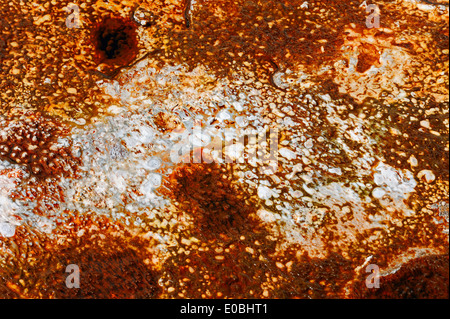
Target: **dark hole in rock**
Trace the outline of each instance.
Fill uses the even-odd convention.
[[[138,42],[137,38],[136,27],[132,21],[119,17],[109,17],[104,19],[93,28],[93,43],[97,52],[95,56],[97,64],[105,63],[112,66],[125,66],[131,63],[136,58],[138,51]]]

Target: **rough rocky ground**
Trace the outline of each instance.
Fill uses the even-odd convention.
[[[177,0],[155,1],[78,1],[76,9],[69,1],[1,1],[0,5],[0,298],[448,298],[448,132],[448,1],[373,1],[380,8],[380,27],[367,27],[366,3],[350,0],[285,1]],[[67,289],[65,267],[73,263],[81,268],[81,289]],[[365,283],[367,265],[378,265],[382,275],[379,289],[368,289]]]

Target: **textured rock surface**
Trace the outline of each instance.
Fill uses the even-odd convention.
[[[79,1],[76,7],[68,1],[9,1],[0,2],[0,298],[448,298],[448,199],[449,187],[448,54],[448,1],[373,1],[380,9],[380,27],[368,28],[366,5],[358,1],[300,0],[235,1],[231,0]],[[65,268],[72,263],[81,268],[81,289],[67,289]],[[367,288],[368,265],[376,265],[380,271],[380,288]]]

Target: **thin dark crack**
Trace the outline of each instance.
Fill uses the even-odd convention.
[[[280,68],[271,58],[267,58],[267,61],[271,64],[274,69],[274,70],[269,76],[269,80],[272,86],[273,86],[278,89],[283,91],[287,91],[287,90],[277,85],[274,80],[274,76],[280,69]]]
[[[422,0],[423,2],[433,5],[438,5],[449,6],[449,3],[441,3],[428,0]]]
[[[192,4],[191,0],[185,0],[184,16],[185,22],[187,28],[190,28],[191,24],[191,11],[190,13],[191,8],[191,4]]]
[[[109,80],[113,79],[119,74],[121,70],[133,67],[134,66],[149,56],[149,55],[162,50],[155,50],[151,52],[148,52],[141,57],[135,60],[131,63],[127,65],[119,67],[113,71],[109,74],[106,74],[100,71],[93,69],[95,70],[89,70],[89,73],[97,75],[105,78]]]

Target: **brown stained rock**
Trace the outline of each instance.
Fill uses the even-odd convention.
[[[166,186],[168,190],[167,195],[178,203],[179,208],[193,217],[198,228],[205,237],[217,236],[221,234],[234,237],[239,236],[240,232],[247,232],[258,227],[257,223],[252,221],[252,215],[256,213],[257,208],[255,200],[247,193],[243,187],[232,180],[232,176],[222,167],[216,164],[186,164],[176,168],[170,177]]]
[[[23,3],[11,1],[0,4],[1,35],[0,40],[0,114],[21,104],[28,109],[35,109],[52,116],[57,116],[66,119],[88,119],[97,113],[99,106],[106,102],[99,91],[95,82],[116,75],[120,68],[125,67],[132,63],[138,55],[138,51],[143,48],[136,33],[137,25],[133,19],[133,12],[142,3],[142,8],[159,17],[158,21],[147,32],[152,32],[159,28],[161,23],[166,27],[173,23],[173,17],[182,16],[183,3],[174,3],[166,6],[160,1],[145,2],[147,1],[84,1],[78,3],[75,12],[71,1],[65,0],[52,3],[48,1],[31,1]],[[74,14],[77,15],[78,26],[69,26]],[[160,16],[163,7],[166,15]],[[55,105],[58,111],[54,113]]]
[[[0,295],[4,298],[10,298],[105,299],[156,298],[162,290],[158,285],[158,270],[150,263],[151,257],[145,248],[149,243],[134,237],[121,226],[100,217],[73,216],[68,227],[58,233],[56,237],[48,237],[44,234],[34,234],[29,232],[25,226],[20,229],[14,239],[16,250],[24,255],[22,260],[10,260],[0,269]],[[71,272],[66,272],[67,265],[75,265],[79,267],[80,275],[80,288],[67,288],[66,279]],[[40,244],[27,249],[28,242],[38,241]],[[57,237],[66,238],[61,241]]]
[[[106,17],[102,17],[92,28],[90,32],[90,40],[95,49],[94,60],[97,65],[103,65],[100,70],[107,75],[112,75],[120,68],[128,65],[135,60],[138,52],[138,42],[136,30],[136,25],[129,19],[118,17],[108,16]]]
[[[369,69],[372,65],[378,66],[379,64],[380,55],[377,51],[377,48],[374,46],[369,44],[365,44],[360,47],[361,52],[359,53],[357,66],[356,67],[357,72],[363,73]]]
[[[163,132],[169,132],[182,127],[181,121],[178,117],[173,114],[166,112],[158,112],[153,118],[154,123],[155,123],[159,130]]]
[[[400,269],[390,275],[380,277],[379,288],[367,288],[364,280],[355,284],[354,298],[387,299],[449,299],[449,260],[448,255],[441,255],[439,256],[429,256],[414,259],[402,265]]]
[[[66,28],[65,23],[69,13],[63,9],[70,1],[10,1],[0,3],[0,159],[21,165],[37,180],[22,181],[12,193],[7,186],[2,195],[36,204],[33,213],[42,216],[57,212],[65,198],[59,184],[42,181],[48,177],[75,178],[79,159],[71,153],[70,146],[58,143],[70,134],[71,126],[58,119],[73,120],[98,116],[111,105],[111,99],[95,83],[100,80],[110,81],[141,58],[152,56],[152,66],[186,64],[191,70],[200,65],[210,72],[235,81],[235,72],[244,69],[250,74],[246,80],[257,88],[273,85],[260,97],[274,105],[293,104],[296,113],[294,130],[303,125],[314,127],[315,137],[323,137],[323,142],[315,141],[310,157],[319,160],[313,152],[321,148],[320,163],[345,169],[339,185],[354,183],[357,173],[353,162],[366,156],[363,144],[346,138],[338,125],[327,122],[330,116],[325,108],[314,108],[311,101],[299,100],[297,94],[329,94],[333,102],[342,106],[339,120],[349,123],[363,118],[368,127],[358,127],[376,141],[376,155],[396,169],[410,168],[414,175],[422,169],[431,170],[437,179],[429,185],[420,182],[406,204],[418,214],[404,218],[395,227],[388,222],[370,231],[350,232],[356,238],[349,252],[338,246],[345,234],[336,227],[337,217],[331,213],[323,219],[321,229],[331,251],[322,258],[308,258],[300,245],[290,253],[276,246],[284,240],[281,226],[277,238],[255,217],[259,206],[246,185],[237,183],[229,168],[204,164],[186,164],[175,167],[162,191],[171,202],[170,211],[163,211],[168,220],[188,216],[187,234],[197,236],[199,243],[179,250],[185,234],[168,227],[164,229],[180,241],[169,249],[170,258],[155,267],[147,250],[150,242],[138,239],[110,221],[69,217],[48,237],[24,225],[18,227],[14,238],[0,238],[7,264],[0,266],[0,297],[114,298],[195,297],[328,298],[351,297],[374,298],[448,298],[448,256],[422,258],[409,262],[394,274],[382,278],[381,289],[367,291],[362,280],[347,294],[347,285],[356,275],[354,270],[369,255],[380,253],[384,265],[410,247],[421,246],[442,251],[448,248],[442,224],[436,225],[426,207],[437,200],[448,200],[448,98],[448,24],[442,16],[404,7],[397,2],[381,1],[383,32],[365,28],[366,11],[354,1],[310,0],[307,9],[303,0],[270,1],[199,0],[190,8],[191,1],[120,1],[80,1],[82,28]],[[288,84],[279,89],[273,77],[289,68],[294,74],[300,68],[322,86],[310,86],[303,92]],[[83,273],[83,290],[68,290],[64,285],[64,265],[78,263]],[[378,73],[379,81],[371,82],[370,67],[380,67],[382,52],[396,51],[400,69],[391,67]],[[162,134],[178,130],[180,122],[162,111],[152,119]],[[359,59],[351,78],[347,72],[350,62],[347,53]],[[258,112],[269,122],[279,121],[270,109]],[[159,275],[157,267],[170,282],[162,288],[157,285]],[[398,88],[407,92],[408,102],[397,102]],[[304,157],[305,171],[317,170],[314,162]],[[375,216],[383,209],[371,198],[370,208]],[[349,146],[349,152],[333,153],[335,144]],[[119,79],[119,86],[130,82],[132,72]],[[337,177],[326,172],[321,177],[326,184]],[[1,174],[17,174],[17,184],[25,173],[4,170]],[[361,197],[370,198],[370,181],[356,181],[369,185]],[[125,157],[120,149],[111,153],[112,159]],[[398,216],[382,211],[394,223],[399,221]],[[403,85],[388,79],[400,74]],[[312,112],[299,111],[304,103]],[[411,167],[411,155],[415,156],[417,163]],[[345,218],[355,218],[350,210]],[[421,127],[423,119],[430,125]],[[238,89],[230,94],[240,96]]]
[[[21,117],[0,119],[0,127],[1,131],[0,140],[0,158],[5,159],[16,164],[25,165],[33,175],[41,177],[64,175],[69,176],[75,173],[80,162],[79,158],[74,157],[69,145],[60,145],[58,139],[66,137],[69,131],[68,127],[56,120],[52,120],[44,117],[41,114],[32,112],[25,112]]]

